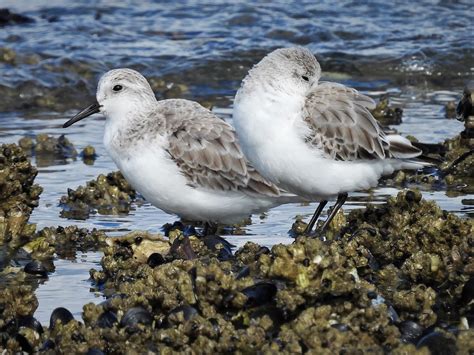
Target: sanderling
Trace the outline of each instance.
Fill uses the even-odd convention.
[[[303,48],[276,49],[264,58],[249,71],[236,95],[233,114],[234,124],[243,150],[249,160],[263,176],[285,190],[320,203],[308,225],[307,232],[310,232],[328,200],[337,196],[337,202],[320,230],[324,230],[347,198],[347,192],[367,189],[376,185],[382,175],[389,174],[398,169],[418,169],[424,164],[413,159],[422,153],[407,140],[399,135],[386,135],[369,111],[376,106],[373,100],[351,88],[336,83],[320,82],[321,68],[313,53]]]
[[[104,139],[104,144],[109,154],[129,183],[152,204],[168,213],[177,215],[187,220],[215,223],[233,223],[239,221],[253,213],[260,212],[281,204],[302,199],[285,192],[266,180],[251,166],[242,153],[233,127],[196,102],[180,99],[174,99],[157,101],[148,81],[139,73],[130,69],[115,69],[103,75],[99,82],[96,96],[97,102],[89,106],[65,123],[63,127],[67,127],[95,113],[101,112],[106,117]]]

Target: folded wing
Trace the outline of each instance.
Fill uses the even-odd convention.
[[[184,119],[174,120],[169,116],[167,122],[171,122],[168,151],[171,157],[177,164],[192,186],[224,191],[240,191],[252,194],[261,194],[275,197],[280,195],[280,190],[274,185],[263,178],[246,160],[237,140],[235,132],[230,125],[196,103]],[[178,109],[172,114],[183,115],[183,111]]]
[[[406,139],[389,139],[370,112],[375,106],[374,101],[369,97],[362,94],[355,90],[340,84],[325,82],[321,82],[307,97],[304,109],[304,119],[308,128],[308,133],[305,138],[307,143],[321,150],[325,156],[332,159],[345,161],[366,159],[367,160],[375,159],[396,158],[406,159],[415,157],[421,154],[420,150],[416,148]]]

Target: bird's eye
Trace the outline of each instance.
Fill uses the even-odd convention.
[[[113,91],[117,92],[121,90],[122,90],[123,87],[120,85],[116,85],[113,87]]]
[[[306,81],[309,82],[309,78],[306,76],[302,76],[301,78]]]

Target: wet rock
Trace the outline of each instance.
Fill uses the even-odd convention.
[[[0,146],[0,242],[6,242],[19,243],[31,237],[35,230],[35,226],[27,224],[31,212],[38,204],[40,193],[43,191],[41,187],[33,184],[35,178],[37,174],[37,169],[32,166],[22,149],[15,144]]]
[[[88,218],[91,213],[108,214],[125,214],[129,213],[132,203],[136,197],[136,193],[120,172],[114,172],[107,175],[100,175],[94,180],[87,182],[86,186],[80,186],[75,190],[69,188],[67,196],[62,196],[60,200],[61,212],[61,217],[67,218],[82,219]]]
[[[93,165],[95,160],[96,160],[97,156],[94,146],[89,145],[85,147],[80,154],[84,163],[87,165]]]
[[[394,108],[389,105],[389,99],[386,95],[381,97],[375,108],[371,112],[372,114],[381,124],[386,126],[391,125],[397,125],[402,123],[403,110],[399,107]]]
[[[445,104],[445,117],[451,119],[456,118],[457,114],[456,111],[457,105],[455,101],[450,101]]]
[[[471,343],[469,330],[461,330],[470,310],[462,299],[469,293],[468,279],[474,274],[473,223],[443,211],[433,202],[425,201],[419,191],[409,189],[390,199],[385,204],[352,211],[334,227],[334,233],[339,227],[339,238],[325,241],[301,235],[290,245],[276,245],[269,249],[250,242],[236,251],[234,257],[223,261],[218,258],[218,248],[225,244],[220,238],[212,238],[207,242],[194,235],[185,236],[181,227],[169,231],[168,238],[143,232],[133,232],[121,237],[108,238],[101,263],[102,271],[91,270],[91,278],[109,298],[101,304],[86,304],[83,309],[83,323],[72,320],[66,324],[57,321],[53,336],[46,330],[35,345],[25,336],[35,350],[48,339],[54,339],[55,351],[74,353],[98,349],[107,353],[142,352],[191,352],[195,349],[207,349],[213,352],[294,352],[337,353],[347,351],[358,353],[411,353],[428,349],[434,340],[425,339],[435,328],[455,349],[468,353]],[[7,316],[10,321],[18,318],[17,311]],[[448,324],[438,329],[433,326]],[[192,250],[193,258],[186,256]],[[0,289],[0,310],[2,305]]]
[[[25,265],[24,270],[26,273],[30,274],[35,275],[42,278],[47,278],[48,276],[48,272],[45,266],[40,262],[39,261],[33,260]]]
[[[58,323],[63,325],[67,325],[70,321],[74,320],[74,318],[70,311],[65,308],[61,307],[57,307],[52,313],[50,317],[50,323],[49,328],[50,330],[54,330],[58,325]]]
[[[77,156],[77,152],[72,143],[64,135],[60,135],[58,138],[45,134],[39,134],[34,137],[24,137],[20,139],[18,143],[26,153],[34,157],[35,155],[38,166],[47,166],[66,163],[66,159],[73,158],[73,159]]]
[[[0,11],[0,27],[11,25],[22,24],[33,23],[34,19],[24,15],[15,13],[6,8],[1,8]]]

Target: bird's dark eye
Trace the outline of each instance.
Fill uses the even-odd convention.
[[[302,76],[301,78],[306,81],[308,82],[309,80],[310,79],[306,76]]]
[[[113,91],[117,92],[121,90],[122,90],[123,87],[120,85],[116,85],[113,87]]]

